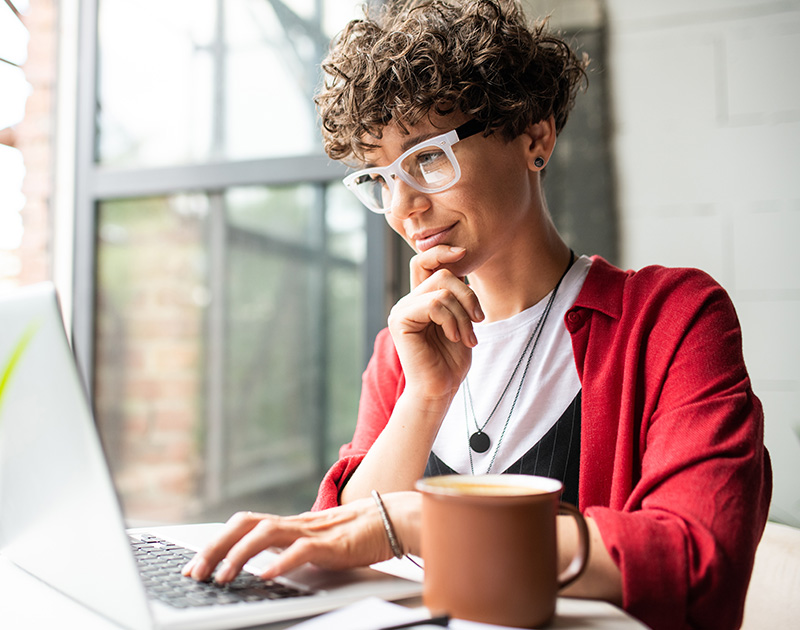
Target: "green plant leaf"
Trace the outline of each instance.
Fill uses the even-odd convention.
[[[38,331],[41,323],[35,322],[28,326],[28,327],[23,333],[13,349],[7,362],[0,372],[0,411],[2,411],[5,390],[17,366],[29,343]],[[0,414],[0,422],[3,418]]]

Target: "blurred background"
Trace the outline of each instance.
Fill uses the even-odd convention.
[[[0,0],[0,291],[49,279],[59,288],[65,320],[129,521],[160,522],[224,519],[237,508],[286,513],[308,509],[324,472],[353,432],[363,369],[391,304],[406,291],[409,249],[390,234],[382,217],[368,213],[341,186],[342,168],[323,156],[312,99],[330,38],[361,10],[350,0]],[[545,189],[555,221],[576,252],[601,255],[625,269],[652,264],[700,267],[713,275],[731,294],[742,324],[745,356],[754,386],[766,409],[766,438],[776,474],[771,519],[798,526],[800,520],[800,263],[793,252],[800,234],[800,93],[796,57],[800,47],[800,0],[526,0],[529,17],[545,16],[591,58],[589,89],[581,96],[548,168]]]

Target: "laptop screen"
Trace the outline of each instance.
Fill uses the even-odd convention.
[[[94,425],[94,421],[65,334],[54,287],[49,284],[30,286],[0,298],[0,508],[0,548],[3,554],[25,570],[108,617],[124,621],[124,625],[134,628],[152,628],[148,606],[124,528],[123,518]]]

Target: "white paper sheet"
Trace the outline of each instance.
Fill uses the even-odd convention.
[[[359,602],[319,616],[291,627],[289,630],[379,630],[384,627],[423,619],[430,615],[425,608],[410,608],[375,598],[369,598]],[[451,619],[448,626],[449,630],[520,630],[506,627],[467,621],[456,619]],[[414,630],[442,630],[442,626],[429,624],[425,624],[421,621],[420,625],[414,626]]]

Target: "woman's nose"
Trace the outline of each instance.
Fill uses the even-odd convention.
[[[389,209],[390,214],[395,218],[402,220],[418,212],[427,210],[430,206],[429,198],[426,194],[415,189],[399,178],[396,178],[394,182],[394,188]]]

